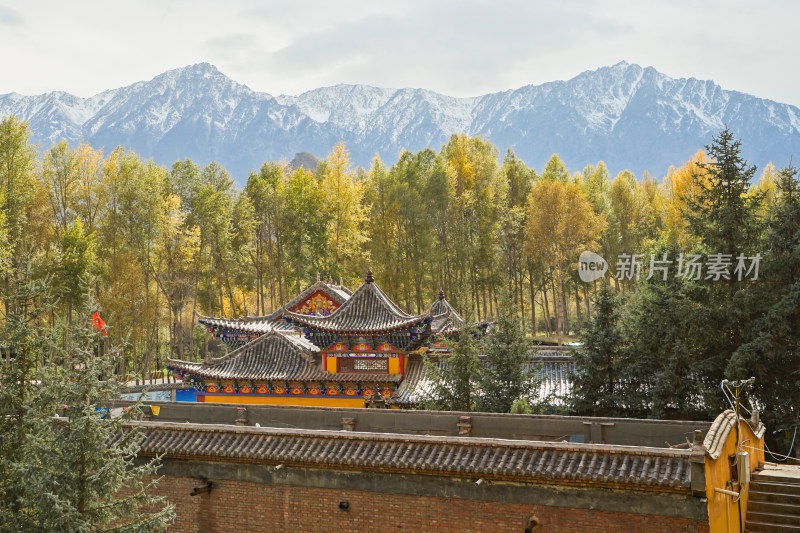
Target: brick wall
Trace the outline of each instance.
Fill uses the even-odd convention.
[[[164,476],[155,492],[166,496],[176,507],[177,519],[171,531],[182,532],[342,532],[492,532],[523,532],[530,516],[536,516],[541,525],[533,531],[539,533],[604,532],[649,533],[708,532],[708,522],[689,519],[552,506],[541,506],[438,497],[265,484],[242,481],[214,480],[215,485],[210,493],[190,496],[191,489],[203,485],[199,479],[190,477]],[[346,510],[339,509],[339,502],[347,501],[350,507]]]

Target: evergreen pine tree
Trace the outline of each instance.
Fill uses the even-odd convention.
[[[619,327],[619,301],[608,283],[602,282],[594,306],[595,314],[589,326],[582,335],[583,347],[574,353],[575,372],[572,376],[573,385],[571,403],[575,414],[597,416],[614,416],[620,414],[621,410],[619,385],[622,364],[621,347],[622,338]]]
[[[745,305],[750,309],[755,319],[746,326],[745,341],[734,353],[727,365],[726,374],[732,379],[756,377],[752,392],[761,408],[763,418],[771,427],[795,425],[800,417],[800,183],[795,167],[779,171],[777,197],[770,216],[764,243],[764,264],[757,281],[750,282]]]
[[[158,481],[154,476],[158,465],[156,459],[137,465],[135,459],[143,435],[126,424],[140,412],[136,408],[119,412],[108,410],[112,400],[119,397],[120,385],[109,379],[113,374],[113,358],[101,349],[103,336],[91,324],[90,317],[95,310],[87,304],[79,307],[71,325],[61,322],[43,335],[31,318],[47,307],[36,308],[37,312],[15,318],[14,327],[7,341],[18,362],[12,376],[4,372],[1,389],[5,395],[9,384],[20,392],[25,386],[26,398],[16,399],[16,411],[4,424],[18,424],[20,431],[2,434],[2,465],[10,480],[0,475],[0,529],[18,531],[92,531],[145,532],[165,530],[174,516],[173,508],[161,498],[148,494]],[[42,292],[40,287],[32,284],[28,290]],[[67,335],[68,343],[54,341]],[[41,363],[36,372],[30,369],[37,363]]]
[[[695,176],[695,182],[699,191],[698,195],[686,199],[687,207],[686,216],[689,222],[690,231],[701,239],[709,253],[736,254],[747,251],[758,242],[760,227],[757,215],[762,196],[749,194],[752,179],[756,171],[756,166],[749,166],[741,156],[741,141],[735,140],[731,131],[726,128],[705,148],[712,161],[697,163],[702,172]]]
[[[712,341],[693,363],[693,373],[698,385],[697,390],[706,407],[709,418],[727,407],[719,388],[731,355],[744,341],[744,331],[752,317],[745,300],[745,285],[733,274],[739,255],[755,256],[755,249],[761,241],[762,225],[759,217],[762,195],[751,191],[750,182],[756,171],[755,166],[749,166],[741,156],[741,142],[733,139],[733,133],[725,128],[706,149],[711,160],[707,163],[698,163],[703,175],[695,175],[696,196],[686,201],[689,232],[700,238],[701,246],[709,261],[712,253],[718,259],[725,259],[730,266],[728,278],[714,279],[705,269],[700,282],[706,290],[697,292],[695,301],[704,307],[703,315],[708,319],[709,329],[698,334]]]
[[[502,289],[498,301],[498,314],[490,332],[484,339],[486,361],[481,367],[479,376],[480,394],[477,404],[480,411],[508,413],[516,400],[529,397],[534,385],[534,371],[529,369],[527,363],[530,344],[526,337],[509,289]]]
[[[46,416],[43,411],[36,382],[41,359],[55,343],[54,333],[44,321],[53,308],[53,300],[49,297],[47,280],[33,280],[29,262],[23,262],[18,276],[10,277],[11,291],[6,298],[6,313],[2,335],[2,350],[5,361],[0,362],[0,531],[26,531],[30,520],[35,520],[37,512],[27,499],[30,470],[38,457],[30,453],[30,437],[37,429],[36,421]]]
[[[464,411],[472,411],[475,403],[475,394],[480,366],[478,358],[478,344],[475,338],[473,329],[464,326],[459,333],[458,340],[454,342],[446,342],[451,354],[437,358],[425,357],[425,370],[426,376],[431,385],[427,391],[421,391],[426,397],[423,402],[425,408],[430,409]]]
[[[657,418],[699,419],[706,415],[701,401],[702,386],[696,379],[696,361],[702,361],[704,354],[713,348],[716,341],[707,334],[716,327],[710,320],[702,297],[708,293],[706,286],[674,277],[663,280],[655,277],[640,284],[635,293],[630,294],[621,310],[618,345],[621,361],[618,394],[626,416]],[[659,245],[654,251],[657,258],[668,250]],[[674,250],[670,250],[669,256],[674,257]]]

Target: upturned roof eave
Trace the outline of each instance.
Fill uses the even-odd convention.
[[[360,383],[364,384],[377,383],[398,383],[402,381],[402,374],[372,374],[350,373],[338,373],[332,374],[324,373],[304,377],[288,375],[260,376],[242,374],[225,376],[215,375],[211,372],[205,371],[203,367],[174,369],[190,373],[194,377],[203,381],[226,382],[282,383]]]
[[[414,327],[431,321],[431,316],[419,315],[413,320],[409,320],[389,327],[361,328],[325,326],[314,322],[330,317],[308,317],[312,320],[302,320],[307,315],[301,315],[287,311],[283,316],[284,320],[299,326],[315,329],[326,333],[349,334],[369,334],[373,335],[377,334],[390,333]]]

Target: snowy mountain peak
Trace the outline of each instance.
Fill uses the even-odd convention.
[[[330,122],[338,124],[343,120],[347,122],[353,117],[361,118],[374,112],[387,102],[397,91],[396,89],[380,88],[364,85],[353,85],[339,84],[334,86],[321,88],[305,92],[298,96],[282,95],[276,99],[284,105],[295,105],[304,113],[316,121],[321,123]]]
[[[771,161],[784,166],[792,155],[800,155],[800,109],[721,88],[712,81],[670,78],[653,68],[622,62],[582,73],[569,80],[527,86],[471,98],[456,98],[420,88],[385,88],[354,84],[342,84],[307,91],[297,96],[261,94],[229,78],[208,62],[167,71],[151,79],[83,99],[60,91],[29,97],[13,93],[0,96],[0,116],[14,114],[30,122],[34,140],[44,147],[63,139],[74,144],[84,139],[99,148],[124,145],[164,165],[188,157],[201,164],[217,159],[243,184],[249,170],[258,168],[264,160],[290,158],[298,152],[310,152],[322,158],[338,141],[345,141],[355,164],[367,166],[376,152],[391,164],[402,150],[438,149],[454,133],[486,136],[503,154],[508,146],[530,165],[540,168],[552,153],[558,153],[574,170],[603,159],[613,172],[627,168],[639,175],[646,169],[660,177],[670,165],[680,165],[711,140],[711,136],[727,125],[742,139],[745,157],[759,166]]]

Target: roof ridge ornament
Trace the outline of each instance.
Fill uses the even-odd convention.
[[[442,288],[440,288],[439,295],[438,297],[440,301],[445,299],[445,294]]]
[[[371,269],[368,269],[365,279],[365,283],[369,284],[374,282],[373,271],[372,273]]]

